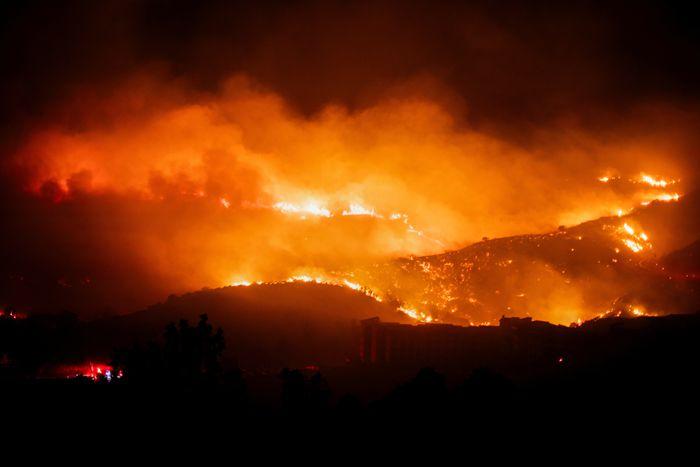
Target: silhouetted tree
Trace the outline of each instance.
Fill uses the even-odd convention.
[[[202,314],[196,327],[190,326],[186,320],[181,320],[177,326],[173,322],[167,325],[164,332],[164,341],[162,347],[154,342],[150,342],[145,349],[136,344],[130,349],[116,351],[113,366],[115,371],[122,370],[127,381],[137,383],[167,383],[185,386],[216,382],[220,377],[222,369],[220,361],[225,345],[225,339],[221,328],[214,332],[206,314]]]

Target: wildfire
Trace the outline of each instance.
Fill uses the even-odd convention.
[[[297,204],[286,202],[277,202],[273,207],[281,212],[289,214],[298,214],[303,216],[308,215],[327,218],[332,216],[331,211],[318,202],[311,200],[313,201],[308,201],[302,204]]]
[[[386,99],[359,112],[331,106],[309,117],[297,113],[279,96],[259,90],[238,77],[218,91],[201,98],[184,93],[181,101],[170,102],[168,92],[154,103],[115,115],[114,125],[94,125],[91,119],[77,126],[38,128],[12,159],[30,196],[37,196],[47,228],[60,223],[60,237],[81,239],[70,253],[103,255],[104,244],[111,250],[103,256],[113,270],[149,274],[159,294],[163,284],[177,293],[226,283],[237,288],[277,282],[329,284],[364,293],[377,300],[399,300],[407,317],[428,322],[434,309],[440,317],[484,314],[506,303],[510,289],[497,284],[499,299],[487,300],[482,293],[459,302],[475,286],[480,269],[496,264],[507,278],[534,266],[487,252],[442,265],[420,261],[418,272],[432,282],[424,294],[422,281],[407,280],[403,274],[364,276],[354,268],[405,258],[437,255],[469,245],[483,238],[546,232],[560,224],[563,213],[584,222],[615,212],[622,219],[641,201],[677,201],[681,196],[676,180],[635,172],[621,175],[612,166],[609,171],[570,179],[571,163],[542,166],[544,146],[531,151],[455,122],[450,109],[428,99]],[[638,253],[652,248],[647,235],[628,226],[617,235],[617,222],[612,224],[615,246]],[[555,307],[521,284],[513,284],[521,311],[546,313]],[[141,95],[127,85],[123,95],[139,103]],[[570,282],[568,268],[557,267],[557,281],[561,280]],[[604,194],[586,192],[599,182],[606,185]],[[81,220],[92,221],[98,211],[100,218],[81,231]],[[577,258],[587,249],[565,247]],[[55,239],[46,234],[47,252]],[[76,212],[76,219],[54,222]],[[47,262],[52,255],[34,255]],[[96,295],[119,296],[101,291]],[[97,207],[106,202],[104,213]]]
[[[362,288],[362,286],[361,285],[350,281],[346,279],[343,280],[344,285],[354,290],[361,290]]]
[[[401,306],[403,307],[399,307],[399,310],[411,318],[417,321],[426,323],[430,323],[434,321],[433,317],[423,312],[421,312],[413,308],[407,307]]]
[[[369,216],[374,217],[383,218],[383,216],[377,214],[374,209],[367,208],[360,204],[354,203],[351,203],[347,210],[343,210],[342,215],[345,216]]]
[[[661,194],[649,196],[646,200],[641,202],[641,205],[646,206],[650,204],[651,202],[656,201],[667,202],[678,201],[681,197],[681,195],[677,193],[661,193]]]
[[[653,177],[649,175],[643,173],[638,177],[638,182],[646,184],[653,187],[659,187],[664,188],[670,185],[677,183],[677,180],[667,180]]]
[[[628,303],[623,305],[613,306],[612,308],[597,315],[594,319],[597,319],[613,317],[633,317],[658,316],[658,312],[652,312],[648,310],[643,306],[638,304],[632,304]]]
[[[643,172],[636,177],[627,179],[630,182],[634,184],[645,184],[655,188],[664,188],[670,185],[676,184],[680,180],[671,179],[667,180],[662,178],[652,176]],[[618,176],[605,175],[598,178],[597,180],[602,183],[607,183],[620,180],[622,179]]]
[[[673,179],[666,179],[655,177],[643,173],[636,177],[627,179],[628,182],[634,185],[643,184],[649,187],[642,193],[636,195],[637,199],[641,199],[640,206],[646,206],[655,201],[666,202],[670,202],[677,201],[681,198],[682,194],[675,192],[671,193],[663,191],[659,193],[659,189],[663,189],[675,184],[679,183],[679,180]],[[609,183],[615,181],[622,180],[617,176],[612,176],[606,175],[598,178],[597,180],[602,183]],[[621,217],[627,213],[630,213],[634,209],[616,209],[617,217]]]
[[[301,204],[297,204],[283,201],[275,203],[272,207],[274,209],[287,214],[297,214],[331,218],[339,214],[341,216],[364,216],[385,219],[386,216],[377,212],[374,208],[370,208],[360,203],[351,203],[339,213],[337,211],[333,211],[326,207],[325,203],[316,200],[312,200]],[[400,213],[392,213],[387,217],[391,220],[400,220],[408,224],[408,215]],[[416,229],[409,225],[409,228]]]
[[[243,287],[265,284],[296,283],[312,283],[338,286],[350,289],[361,293],[379,302],[383,301],[382,297],[369,288],[364,286],[359,283],[344,279],[334,278],[319,276],[314,276],[307,274],[299,274],[281,281],[265,282],[261,281],[239,280],[231,283],[230,286]],[[413,307],[403,305],[396,308],[401,312],[407,316],[419,322],[428,323],[434,322],[435,318],[428,313],[420,311]]]
[[[244,280],[242,281],[235,281],[230,284],[231,286],[236,287],[247,287],[253,284],[253,282],[252,282]]]
[[[351,281],[345,278],[328,277],[320,275],[313,276],[309,274],[298,274],[282,280],[274,281],[257,281],[236,279],[230,282],[228,286],[235,287],[247,287],[255,285],[291,283],[311,283],[338,286],[360,292],[378,302],[384,301],[379,294],[373,291],[370,287],[364,286],[359,283]]]
[[[632,252],[637,253],[651,248],[653,246],[649,242],[649,238],[647,234],[641,231],[638,232],[632,227],[628,223],[624,223],[620,230],[628,237],[622,239],[623,244],[629,248]]]

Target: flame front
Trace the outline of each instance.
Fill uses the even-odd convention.
[[[80,252],[90,250],[94,256],[70,251],[82,263],[52,280],[65,289],[77,286],[108,289],[115,284],[128,284],[133,273],[143,273],[145,296],[132,299],[141,306],[171,293],[223,285],[247,286],[290,281],[341,286],[394,304],[405,314],[422,321],[490,322],[495,315],[513,313],[534,314],[560,322],[596,312],[569,276],[571,267],[548,266],[535,260],[528,264],[544,282],[567,292],[566,299],[542,284],[547,293],[536,293],[527,278],[505,279],[502,285],[488,277],[475,279],[480,267],[516,272],[525,270],[525,260],[480,251],[478,257],[436,263],[421,259],[478,244],[481,239],[527,234],[549,237],[561,224],[570,225],[614,215],[624,224],[609,230],[616,244],[641,257],[652,248],[648,234],[625,219],[645,205],[681,201],[681,179],[650,174],[680,172],[664,145],[637,136],[608,144],[591,133],[568,138],[557,128],[546,132],[528,148],[459,120],[447,105],[419,94],[381,99],[363,109],[353,110],[331,105],[310,116],[297,113],[279,96],[260,89],[246,77],[235,76],[214,94],[192,96],[178,84],[154,82],[149,76],[114,91],[113,98],[87,109],[81,129],[55,124],[34,130],[12,160],[33,210],[40,210],[47,226],[62,229],[57,238],[81,238]],[[89,267],[103,263],[124,276],[103,278]],[[581,153],[597,153],[602,162],[580,167]],[[567,244],[564,254],[577,257],[580,246]],[[123,107],[114,107],[114,98],[122,96]],[[389,264],[382,276],[375,269]],[[607,167],[616,160],[621,167]]]

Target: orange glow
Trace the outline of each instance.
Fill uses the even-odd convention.
[[[652,247],[647,234],[643,232],[638,232],[628,224],[624,223],[621,229],[628,237],[621,239],[624,245],[628,247],[632,252],[637,253],[641,252]]]
[[[79,129],[58,124],[36,129],[12,159],[28,193],[51,209],[83,209],[98,220],[79,234],[95,236],[97,254],[103,261],[128,261],[125,270],[144,271],[158,287],[143,305],[172,293],[229,285],[241,287],[267,283],[306,282],[340,286],[394,304],[403,313],[419,321],[490,322],[494,317],[511,311],[565,323],[597,313],[576,281],[568,260],[575,266],[590,248],[588,234],[567,237],[563,228],[614,215],[605,237],[607,253],[620,246],[636,254],[651,250],[649,236],[629,220],[643,202],[680,200],[682,190],[679,180],[637,173],[643,168],[651,173],[678,174],[664,137],[620,136],[614,143],[575,127],[547,130],[526,146],[492,132],[472,126],[444,101],[428,98],[420,90],[383,97],[355,110],[331,104],[309,115],[299,113],[280,97],[242,76],[234,76],[212,94],[193,94],[178,84],[159,82],[152,77],[137,77],[102,102],[93,103]],[[508,244],[504,253],[483,240],[524,234],[536,252],[538,239],[580,242],[561,246],[567,260],[555,266],[513,255]],[[479,293],[471,291],[473,276],[489,267],[500,272],[505,286],[487,276]],[[473,256],[451,260],[433,256],[473,245],[479,246]],[[599,154],[597,162],[584,166],[579,162],[589,153]],[[618,248],[619,259],[600,258],[605,266],[624,259]],[[658,190],[675,184],[672,194]]]
[[[653,187],[659,187],[664,188],[670,185],[677,183],[677,180],[665,180],[660,178],[656,178],[649,175],[643,173],[639,176],[639,182],[647,184]]]
[[[274,204],[274,208],[284,213],[299,214],[303,216],[308,215],[323,217],[331,217],[331,212],[316,201],[308,201],[299,205],[286,202],[279,202]]]

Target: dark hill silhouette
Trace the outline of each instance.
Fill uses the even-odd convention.
[[[698,278],[700,275],[700,240],[696,240],[695,242],[683,248],[670,253],[663,258],[661,262],[671,273],[689,277],[690,278]]]
[[[130,344],[134,340],[144,341],[159,338],[165,324],[185,319],[195,324],[202,313],[206,313],[210,321],[223,328],[227,341],[224,359],[245,368],[260,368],[302,367],[310,365],[338,365],[356,357],[359,327],[358,320],[378,315],[388,321],[405,321],[406,317],[389,304],[379,302],[359,292],[339,286],[310,283],[280,283],[211,289],[170,297],[164,302],[132,314],[94,321],[90,325],[90,345],[94,351],[106,356],[112,348]]]

